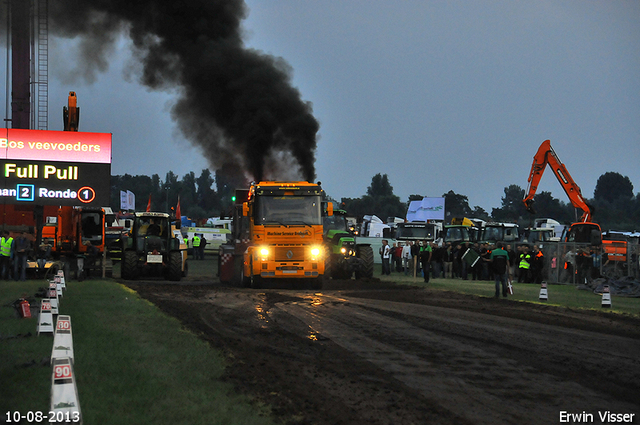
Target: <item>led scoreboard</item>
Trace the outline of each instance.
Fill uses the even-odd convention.
[[[112,134],[108,133],[97,133],[11,129],[0,129],[0,172],[2,176],[2,185],[0,185],[0,202],[4,204],[17,204],[60,205],[76,206],[80,205],[95,206],[109,205],[110,199],[111,149]]]

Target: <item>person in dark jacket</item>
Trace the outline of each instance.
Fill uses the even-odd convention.
[[[414,271],[419,274],[420,272],[420,260],[419,256],[420,252],[420,243],[416,241],[411,247],[412,251],[412,254]]]
[[[468,279],[468,270],[466,262],[462,259],[469,248],[469,243],[465,243],[460,246],[457,253],[456,261],[459,266],[460,277],[463,281]]]
[[[454,252],[451,243],[447,243],[444,251],[443,252],[443,277],[449,279],[453,278],[453,270]]]
[[[509,272],[510,276],[515,276],[515,266],[517,257],[518,257],[516,253],[510,244],[507,244],[505,250],[507,251],[509,258],[510,267],[510,271]]]
[[[430,264],[432,257],[433,250],[429,242],[425,240],[420,248],[420,252],[419,252],[421,264],[422,264],[422,269],[425,283],[429,283],[430,268]]]
[[[28,255],[31,249],[31,242],[28,238],[26,232],[22,232],[21,236],[15,240],[15,250],[14,273],[14,279],[24,281],[26,280],[26,275],[27,261]]]
[[[534,245],[532,254],[531,259],[531,275],[530,279],[531,283],[539,284],[543,281],[544,258],[542,251],[540,251],[537,245]]]
[[[432,276],[433,278],[437,278],[441,277],[442,273],[442,267],[444,248],[439,246],[435,243],[433,243],[432,248],[432,255],[430,264],[431,268]]]

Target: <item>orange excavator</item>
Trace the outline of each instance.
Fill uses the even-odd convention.
[[[68,106],[63,106],[63,127],[64,131],[78,131],[79,123],[79,119],[80,109],[77,105],[77,97],[75,92],[71,91],[70,90],[68,98]]]
[[[553,149],[550,144],[550,140],[546,140],[540,146],[534,158],[528,182],[528,187],[525,198],[523,200],[526,209],[531,213],[535,213],[533,206],[534,197],[536,193],[540,180],[547,165],[549,165],[575,208],[582,210],[582,215],[578,222],[572,224],[567,232],[565,242],[589,243],[593,245],[600,245],[602,242],[602,232],[600,227],[597,223],[591,222],[592,216],[592,210],[583,198],[579,187],[572,178],[564,164],[560,160]]]

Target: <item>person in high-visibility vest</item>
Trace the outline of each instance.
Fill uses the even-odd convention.
[[[0,238],[0,277],[5,280],[11,280],[11,265],[13,254],[13,239],[10,235],[9,231],[4,230],[2,234],[2,238]]]
[[[519,257],[519,268],[518,283],[529,283],[529,273],[531,265],[531,255],[529,252],[529,248],[525,245],[522,252]]]
[[[197,260],[201,259],[200,256],[200,249],[199,249],[201,241],[201,239],[197,234],[193,237],[192,241],[192,245],[193,247],[195,260]]]

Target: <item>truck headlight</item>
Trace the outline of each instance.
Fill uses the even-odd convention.
[[[321,251],[319,248],[315,247],[311,249],[311,255],[315,257],[318,257],[320,255]]]

